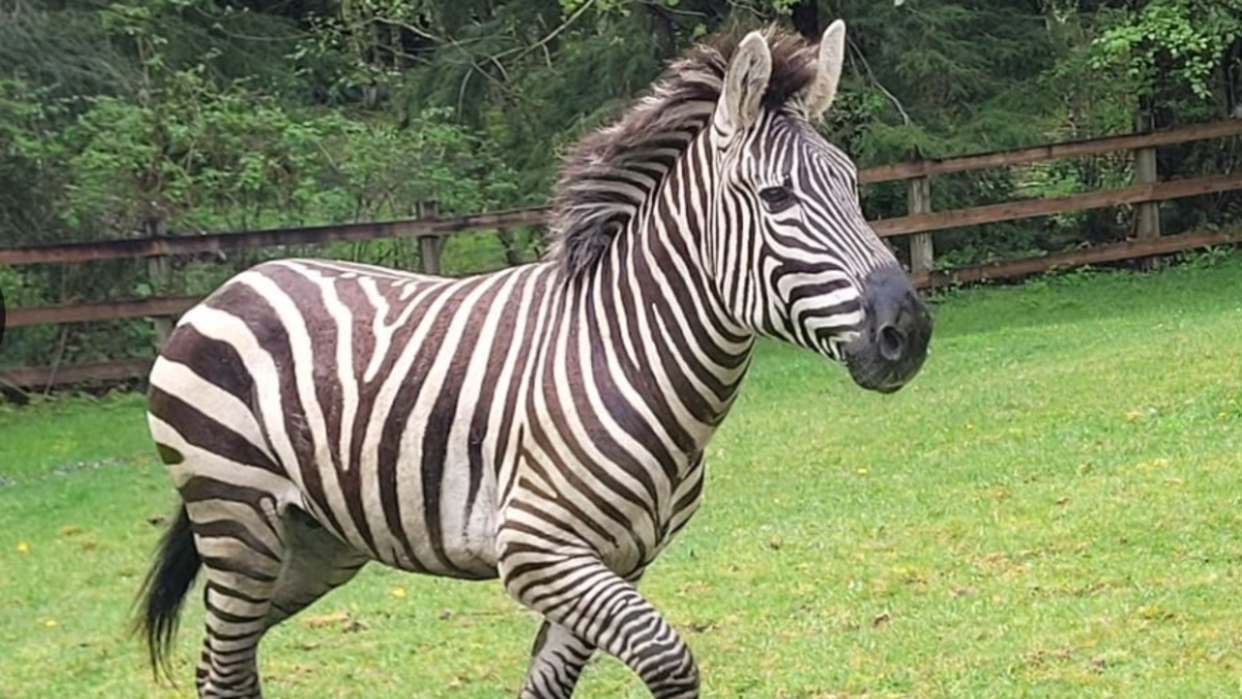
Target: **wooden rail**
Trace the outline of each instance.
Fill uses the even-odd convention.
[[[1242,172],[1229,175],[1213,176],[1051,198],[1036,199],[874,221],[871,226],[881,237],[888,237],[1051,215],[1084,210],[1167,200],[1242,189]]]
[[[0,249],[0,266],[57,263],[68,263],[172,256],[221,255],[241,250],[276,247],[301,246],[334,242],[355,242],[379,239],[436,237],[471,231],[543,225],[546,221],[547,209],[543,207],[472,215],[443,219],[434,217],[380,222],[320,226],[233,233],[145,238]]]
[[[1193,141],[1242,136],[1242,119],[1161,131],[882,166],[860,171],[860,182],[908,181],[909,215],[871,222],[882,237],[910,236],[912,277],[920,288],[1020,276],[1067,267],[1135,259],[1242,241],[1241,236],[1219,233],[1159,237],[1158,201],[1242,189],[1242,173],[1159,182],[1154,148]],[[222,234],[171,236],[159,234],[135,239],[17,248],[0,248],[0,266],[71,263],[124,259],[148,259],[153,283],[166,279],[169,257],[224,256],[240,250],[399,238],[417,239],[424,273],[438,273],[445,238],[458,233],[546,225],[548,208],[542,207],[441,218],[433,202],[420,202],[417,219]],[[1136,206],[1138,239],[1051,255],[934,271],[934,231],[1122,205]],[[1134,151],[1136,183],[1126,188],[936,212],[931,207],[932,176],[1102,154],[1123,150]],[[7,326],[15,327],[148,317],[155,321],[157,338],[163,338],[173,318],[196,304],[198,297],[166,296],[154,298],[73,304],[9,310]],[[35,367],[0,371],[0,386],[48,386],[94,380],[117,380],[143,377],[149,366],[148,360],[127,360],[55,368]]]
[[[152,361],[147,359],[129,359],[55,367],[32,367],[12,369],[0,371],[0,387],[19,388],[80,384],[91,381],[110,382],[141,378],[148,374]]]
[[[150,317],[160,317],[179,316],[198,302],[201,297],[154,298],[128,301],[68,304],[9,310],[7,324],[9,328],[38,325],[59,324]]]
[[[1136,239],[1084,249],[1033,257],[960,267],[954,269],[913,274],[912,278],[918,288],[931,288],[1031,275],[1056,270],[1177,253],[1201,248],[1242,243],[1242,230],[1229,233],[1194,233],[1150,239]]]
[[[874,183],[985,169],[1023,165],[1067,158],[1096,155],[1123,150],[1137,150],[1196,141],[1230,137],[1242,135],[1242,120],[1229,120],[1153,132],[1075,141],[941,159],[928,159],[882,166],[860,171],[860,182]]]

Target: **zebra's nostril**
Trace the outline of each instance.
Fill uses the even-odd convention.
[[[890,362],[897,362],[905,355],[906,337],[904,333],[893,325],[884,325],[879,332],[879,350],[884,359]]]

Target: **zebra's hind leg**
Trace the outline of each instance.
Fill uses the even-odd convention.
[[[507,590],[520,602],[544,615],[545,619],[563,627],[578,638],[617,657],[639,675],[655,699],[697,699],[699,695],[699,672],[690,651],[678,635],[640,594],[632,582],[616,574],[592,554],[568,555],[563,551],[549,551],[517,538],[510,539],[502,528],[500,570]]]
[[[570,699],[581,673],[596,648],[565,628],[544,619],[535,642],[529,667],[518,699]]]
[[[340,541],[311,517],[300,509],[290,507],[283,518],[286,553],[274,596],[267,617],[269,628],[296,614],[310,605],[328,592],[351,580],[370,559],[367,555]]]
[[[205,637],[196,676],[197,692],[202,699],[257,699],[261,694],[256,658],[258,644],[269,625],[268,618],[284,559],[285,549],[273,498],[238,487],[231,495],[242,495],[242,500],[225,499],[199,500],[191,493],[186,499],[196,547],[202,560],[205,574],[204,601],[206,610]]]
[[[207,631],[197,676],[198,692],[203,699],[260,698],[261,692],[256,657],[258,644],[266,631],[305,608],[336,587],[349,581],[370,559],[341,542],[296,506],[284,506],[277,517],[272,500],[264,500],[241,511],[234,507],[226,519],[195,522],[196,540],[206,571]]]

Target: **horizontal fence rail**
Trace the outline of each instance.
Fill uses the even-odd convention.
[[[940,159],[930,159],[875,167],[860,172],[860,180],[864,183],[904,180],[934,175],[1030,164],[1068,158],[1096,155],[1123,150],[1134,150],[1242,135],[1242,120],[1229,120],[1152,132],[1075,141]]]
[[[448,218],[425,218],[364,223],[331,225],[234,233],[222,233],[192,236],[177,236],[78,243],[20,248],[0,248],[0,266],[57,263],[69,263],[171,256],[219,255],[247,249],[312,245],[334,242],[357,242],[380,239],[437,237],[471,231],[544,225],[547,217],[547,207],[532,208]]]
[[[129,359],[104,362],[88,363],[56,367],[30,367],[7,370],[0,372],[0,385],[15,388],[36,387],[79,384],[92,381],[121,381],[142,378],[149,373],[152,361],[147,359]]]
[[[202,297],[189,296],[169,298],[155,298],[127,301],[69,304],[10,310],[8,314],[7,326],[11,328],[37,325],[60,324],[148,317],[179,316],[200,301]]]
[[[1202,140],[1242,136],[1242,119],[1168,130],[889,165],[861,170],[858,177],[865,184],[905,180],[909,187],[909,215],[872,221],[873,228],[882,237],[910,236],[912,279],[921,288],[1008,278],[1071,267],[1129,260],[1242,242],[1242,235],[1223,233],[1195,233],[1161,237],[1157,202],[1242,189],[1242,172],[1159,182],[1155,168],[1156,147]],[[549,208],[539,207],[461,216],[438,216],[433,202],[422,202],[416,219],[202,235],[168,236],[30,247],[0,248],[0,266],[77,263],[123,259],[148,259],[152,278],[167,277],[167,259],[179,257],[223,256],[242,250],[401,238],[418,240],[424,273],[438,273],[444,239],[460,233],[547,226]],[[940,270],[934,269],[934,231],[1117,206],[1136,206],[1137,239],[1068,252]],[[947,211],[931,211],[930,183],[933,176],[1119,152],[1132,151],[1135,159],[1135,183],[1129,187],[1056,197],[1022,200]],[[171,326],[169,321],[192,307],[200,297],[173,296],[134,300],[124,300],[9,309],[7,326],[15,327],[151,317],[161,337]],[[146,376],[150,360],[123,360],[61,367],[32,367],[0,371],[0,386],[23,387],[131,379]]]
[[[1242,172],[1228,175],[1213,176],[1058,197],[1020,201],[873,221],[872,228],[882,237],[889,237],[1052,215],[1115,206],[1161,201],[1242,189]]]
[[[960,267],[949,270],[918,273],[911,276],[919,288],[947,286],[1023,276],[1057,270],[1182,252],[1201,248],[1242,243],[1242,230],[1229,233],[1196,233],[1141,240],[1131,240],[1049,255]]]

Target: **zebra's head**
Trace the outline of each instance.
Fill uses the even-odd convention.
[[[819,134],[812,124],[834,101],[845,51],[845,25],[838,20],[826,31],[819,47],[789,46],[801,40],[788,36],[752,32],[744,38],[729,59],[712,121],[711,143],[716,172],[705,253],[721,297],[739,322],[755,333],[794,342],[846,364],[859,386],[884,392],[896,391],[916,374],[925,358],[932,328],[931,315],[893,256],[865,220],[860,207],[857,169],[848,157]]]

